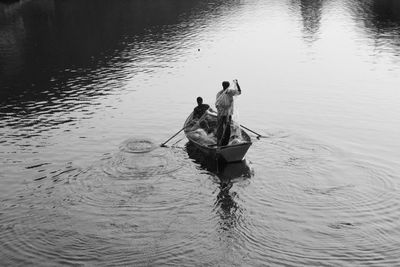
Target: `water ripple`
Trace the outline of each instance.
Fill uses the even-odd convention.
[[[260,150],[264,151],[264,159],[255,160],[255,173],[264,173],[263,177],[255,177],[253,186],[260,190],[252,190],[251,194],[245,190],[240,197],[246,202],[251,202],[251,209],[247,213],[254,213],[256,219],[246,221],[246,228],[241,229],[249,250],[254,251],[261,259],[267,257],[278,264],[291,265],[303,265],[316,264],[320,266],[330,266],[335,260],[339,266],[350,259],[362,263],[383,266],[394,262],[393,255],[399,252],[397,234],[399,230],[396,222],[400,212],[399,184],[390,167],[359,160],[339,150],[313,140],[292,136],[283,139],[272,136],[269,143],[258,143]],[[330,251],[335,251],[334,256]]]
[[[11,202],[2,202],[2,210],[6,216],[0,216],[0,237],[3,242],[0,255],[5,262],[14,265],[21,259],[24,265],[45,261],[60,264],[97,264],[102,261],[115,265],[147,265],[173,262],[175,257],[188,257],[195,252],[193,248],[198,240],[199,233],[194,233],[186,228],[179,228],[183,219],[197,221],[191,209],[199,210],[196,206],[202,196],[189,188],[181,188],[170,182],[183,175],[175,175],[185,167],[182,156],[184,151],[170,149],[158,148],[145,153],[133,153],[121,151],[107,155],[101,160],[86,168],[77,167],[70,163],[60,168],[47,167],[34,182],[18,194]],[[47,164],[28,165],[28,171],[42,168]],[[190,186],[192,180],[182,181],[182,187]]]
[[[6,217],[1,219],[0,233],[2,240],[5,240],[2,246],[2,259],[7,259],[5,263],[12,264],[32,264],[45,259],[44,264],[49,267],[51,265],[45,263],[49,261],[59,264],[77,264],[81,262],[97,262],[101,257],[104,250],[109,249],[118,244],[112,237],[105,238],[98,235],[95,231],[91,231],[90,226],[86,226],[82,221],[71,221],[70,217],[61,215],[48,210],[34,210],[22,208],[25,212],[21,212],[21,207],[17,209],[9,208]],[[84,231],[73,230],[73,225],[80,225]]]
[[[164,175],[175,172],[181,167],[175,159],[171,150],[161,149],[155,150],[157,145],[148,140],[133,140],[131,139],[126,141],[120,146],[121,152],[113,156],[102,161],[101,167],[106,175],[119,179],[148,179],[155,176]]]
[[[120,150],[124,152],[131,153],[147,153],[157,148],[158,145],[153,141],[145,139],[142,139],[132,138],[123,142],[120,146]]]

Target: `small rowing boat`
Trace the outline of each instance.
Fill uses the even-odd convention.
[[[243,160],[248,150],[252,143],[250,136],[242,129],[240,129],[241,133],[241,138],[240,142],[234,144],[230,144],[223,146],[217,146],[215,140],[210,142],[209,139],[204,138],[200,138],[194,134],[193,127],[191,127],[193,113],[191,113],[184,123],[185,134],[189,141],[193,143],[207,158],[216,159],[221,159],[228,163],[233,162],[239,162]],[[216,116],[211,114],[206,116],[212,117],[216,122]]]

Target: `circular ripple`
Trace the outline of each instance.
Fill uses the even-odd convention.
[[[331,210],[350,212],[356,211],[361,216],[362,212],[368,213],[381,212],[387,208],[393,208],[393,203],[397,198],[396,196],[397,186],[393,178],[390,174],[383,170],[379,170],[372,166],[359,166],[338,161],[336,164],[341,164],[335,168],[316,166],[303,172],[286,171],[283,176],[273,180],[265,181],[263,186],[270,192],[270,200],[275,202],[284,203],[288,205],[297,205],[318,211]]]
[[[106,214],[116,214],[126,216],[136,212],[143,213],[170,209],[172,207],[162,202],[158,203],[156,198],[152,199],[161,184],[175,178],[173,174],[184,165],[181,155],[176,155],[179,151],[159,149],[150,152],[141,154],[120,152],[110,155],[86,169],[78,169],[71,166],[56,171],[52,171],[42,179],[36,179],[37,188],[33,189],[34,195],[27,197],[35,199],[31,203],[59,209],[65,209],[90,216],[102,217]],[[157,191],[157,196],[178,199],[183,196],[170,195],[168,191],[166,196]],[[176,190],[167,185],[161,190]],[[42,197],[47,195],[48,199]]]
[[[145,154],[126,153],[120,152],[110,158],[103,160],[101,167],[106,174],[117,179],[128,179],[139,180],[148,179],[157,176],[169,174],[174,172],[181,168],[182,164],[178,162],[173,152],[167,150],[159,149]]]
[[[289,137],[284,140],[275,140],[266,147],[262,148],[265,160],[255,160],[255,175],[252,186],[258,190],[242,192],[241,197],[247,202],[256,220],[248,220],[247,227],[243,231],[247,246],[262,258],[267,257],[278,263],[309,265],[318,265],[322,262],[336,262],[340,265],[347,260],[385,266],[397,260],[399,235],[397,222],[400,215],[399,183],[390,167],[377,165],[367,161],[356,160],[350,155],[310,140]],[[263,178],[256,175],[263,174]]]
[[[104,172],[101,165],[96,165],[82,171],[73,177],[65,177],[63,178],[69,180],[69,184],[65,186],[48,187],[53,196],[51,203],[60,209],[64,209],[73,210],[78,213],[82,212],[86,215],[103,217],[107,214],[113,214],[126,215],[139,207],[139,203],[145,201],[153,194],[156,189],[154,184],[154,180],[148,179],[131,180],[126,178],[122,179],[110,175]]]
[[[7,216],[3,216],[0,222],[0,237],[2,241],[0,247],[3,263],[9,265],[35,265],[39,264],[44,266],[57,265],[77,265],[90,262],[94,263],[98,261],[105,251],[117,245],[116,240],[107,236],[101,236],[97,231],[90,227],[86,226],[88,222],[73,219],[73,218],[63,215],[54,210],[40,209],[37,207],[34,209],[19,208],[9,208],[7,211]],[[73,229],[71,225],[82,230],[81,232]]]
[[[196,244],[198,238],[192,234],[192,227],[187,227],[182,231],[181,220],[191,219],[195,222],[199,219],[191,214],[191,208],[186,209],[188,203],[196,204],[203,203],[195,198],[187,188],[182,188],[183,183],[170,183],[176,177],[171,174],[182,167],[181,151],[160,149],[144,154],[118,152],[85,169],[76,168],[71,165],[55,170],[50,170],[40,179],[36,179],[28,189],[22,190],[18,196],[18,205],[9,208],[7,215],[0,218],[0,237],[7,242],[0,246],[1,251],[0,255],[8,265],[15,265],[19,259],[31,259],[24,266],[45,261],[57,264],[76,265],[83,264],[96,265],[100,262],[114,263],[124,265],[143,265],[147,262],[155,264],[166,257],[180,253],[187,255],[196,250],[187,248]],[[107,239],[108,243],[102,241],[103,237]],[[171,237],[175,242],[171,245]],[[181,240],[189,240],[182,244]],[[135,240],[133,247],[131,241]],[[111,235],[113,239],[108,240]]]
[[[119,150],[128,153],[147,153],[152,151],[158,147],[158,145],[153,142],[153,141],[145,139],[138,139],[132,138],[125,141],[120,145]]]
[[[12,266],[27,265],[51,266],[58,265],[97,265],[102,264],[126,266],[143,266],[149,263],[165,260],[173,255],[186,255],[195,251],[187,247],[193,246],[198,238],[191,235],[192,231],[187,231],[176,235],[180,225],[173,226],[178,228],[173,230],[174,234],[165,232],[166,237],[151,231],[141,231],[133,221],[137,221],[137,217],[131,217],[124,220],[118,217],[110,218],[103,222],[101,228],[95,227],[99,224],[88,223],[87,217],[80,219],[74,216],[61,216],[57,210],[23,209],[19,208],[7,210],[7,216],[3,216],[0,220],[0,254],[3,264]],[[171,244],[171,239],[175,240]]]

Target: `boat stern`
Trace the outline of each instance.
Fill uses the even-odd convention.
[[[235,145],[219,147],[216,152],[217,152],[217,154],[227,162],[238,162],[243,160],[246,154],[252,143],[250,142],[246,143]]]

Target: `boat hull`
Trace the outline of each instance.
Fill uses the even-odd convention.
[[[218,156],[222,158],[227,162],[235,162],[242,161],[251,145],[251,143],[245,143],[241,144],[232,146],[226,146],[218,148],[216,152]]]
[[[214,158],[217,160],[222,160],[228,163],[235,162],[239,162],[243,160],[248,150],[252,144],[251,139],[246,132],[241,129],[243,138],[246,142],[238,144],[233,145],[219,146],[214,145],[214,146],[205,145],[200,143],[189,136],[185,130],[186,136],[191,143],[200,151],[209,158]],[[188,124],[192,120],[192,115],[191,113],[185,122],[184,127],[186,128]]]

